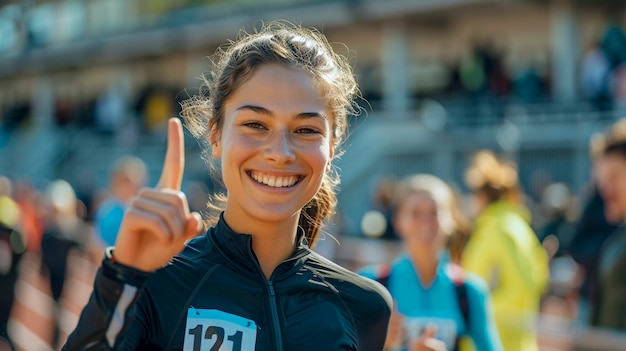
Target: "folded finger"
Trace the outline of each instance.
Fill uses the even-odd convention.
[[[150,213],[151,217],[156,217],[166,226],[171,237],[176,238],[183,235],[185,231],[185,220],[181,209],[166,203],[165,203],[144,197],[138,197],[132,201],[131,206],[141,210],[145,213]]]
[[[138,197],[145,197],[157,201],[168,204],[177,208],[179,208],[183,217],[188,217],[189,211],[189,206],[187,198],[183,192],[171,189],[165,189],[143,188],[138,192]]]
[[[160,216],[151,211],[147,211],[137,207],[130,207],[125,216],[130,224],[138,230],[148,233],[154,237],[157,240],[163,243],[170,243],[174,235],[170,228]]]

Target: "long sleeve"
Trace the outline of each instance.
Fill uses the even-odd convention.
[[[502,346],[495,322],[493,307],[488,289],[478,276],[470,280],[471,284],[467,284],[468,288],[468,295],[470,302],[470,323],[469,334],[475,345],[476,350],[495,351],[502,351]]]
[[[379,317],[373,321],[366,332],[362,333],[359,333],[359,350],[372,351],[379,351],[383,349],[387,335],[387,333],[390,315],[391,310],[386,305],[385,308],[377,311]]]
[[[75,329],[70,335],[62,350],[111,350],[118,349],[119,343],[123,339],[124,349],[135,349],[147,334],[138,314],[135,302],[145,281],[151,274],[117,264],[110,261],[110,249],[107,249],[107,255],[96,275],[94,285],[94,289],[87,304],[81,313],[78,324]],[[130,327],[132,322],[132,332]]]

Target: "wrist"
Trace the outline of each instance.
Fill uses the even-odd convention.
[[[152,272],[140,270],[136,268],[123,264],[117,261],[114,254],[114,247],[109,247],[105,249],[105,256],[102,265],[103,274],[108,277],[121,282],[135,286],[142,286],[147,279],[152,275]]]

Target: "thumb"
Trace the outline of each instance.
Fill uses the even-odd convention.
[[[185,224],[184,235],[180,236],[177,240],[175,246],[182,245],[187,241],[203,233],[204,229],[204,225],[200,214],[196,212],[192,212],[187,219]]]
[[[180,190],[183,176],[185,162],[184,143],[184,139],[182,125],[178,118],[170,118],[168,121],[167,149],[164,163],[161,175],[158,183],[157,184],[157,188],[162,189],[167,189]]]
[[[192,212],[189,219],[188,219],[185,230],[187,236],[192,237],[202,234],[204,230],[204,226],[202,218],[200,214],[196,212]]]
[[[426,339],[431,338],[435,338],[437,332],[437,328],[434,326],[427,326],[421,336],[421,338]]]

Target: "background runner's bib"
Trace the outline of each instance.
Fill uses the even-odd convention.
[[[196,309],[192,307],[188,310],[183,351],[246,351],[255,349],[256,340],[257,326],[254,321],[236,315],[213,309]]]
[[[455,341],[457,336],[457,323],[452,319],[425,317],[407,317],[405,320],[405,330],[409,343],[413,342],[422,335],[426,327],[432,326],[436,328],[436,333],[435,338],[444,342],[448,350],[454,350]]]

